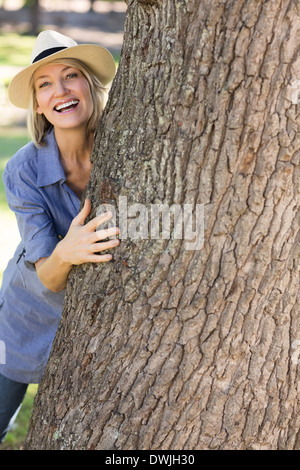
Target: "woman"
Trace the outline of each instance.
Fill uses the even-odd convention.
[[[71,39],[54,31],[44,31],[37,37],[32,56],[32,63],[13,78],[9,88],[9,97],[16,106],[29,109],[28,125],[33,139],[8,162],[3,175],[8,205],[15,212],[21,237],[21,242],[5,271],[0,294],[0,342],[2,346],[2,359],[0,363],[0,443],[13,423],[29,383],[39,383],[43,373],[60,319],[65,286],[72,266],[88,262],[96,263],[110,261],[113,255],[101,252],[118,246],[118,229],[114,227],[104,230],[96,230],[100,225],[109,220],[111,214],[105,213],[84,224],[91,209],[91,202],[86,199],[83,209],[79,212],[81,197],[90,176],[91,166],[90,159],[95,129],[105,103],[105,86],[113,79],[115,72],[114,59],[106,49],[95,45],[79,45]]]

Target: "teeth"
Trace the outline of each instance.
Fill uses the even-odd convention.
[[[70,106],[78,104],[79,101],[77,100],[72,100],[72,101],[61,104],[55,107],[56,110],[59,111],[62,109],[66,108]]]

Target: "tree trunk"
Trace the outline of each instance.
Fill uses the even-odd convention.
[[[116,205],[127,202],[128,218],[123,224],[122,242],[115,253],[114,262],[101,266],[85,265],[71,271],[62,320],[35,404],[26,446],[30,449],[191,449],[300,449],[299,357],[300,349],[299,295],[299,216],[300,148],[298,92],[300,81],[300,9],[298,3],[290,0],[150,0],[129,0],[121,62],[104,117],[100,124],[93,154],[93,170],[87,193],[92,199],[94,214],[101,203]],[[202,248],[174,235],[155,240],[136,211],[159,205],[193,208],[193,222],[195,227],[196,208],[204,207],[204,242]],[[134,239],[139,229],[143,240]]]
[[[25,3],[25,8],[29,8],[30,10],[30,14],[31,28],[29,32],[29,34],[37,36],[39,32],[39,17],[40,9],[39,0],[26,0]]]

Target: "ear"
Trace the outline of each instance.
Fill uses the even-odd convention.
[[[34,112],[36,112],[38,114],[43,114],[40,107],[38,102],[35,96],[34,97],[33,102],[34,100],[33,106]]]
[[[41,115],[44,113],[42,111],[38,104],[36,104],[35,109],[36,113],[37,113]]]

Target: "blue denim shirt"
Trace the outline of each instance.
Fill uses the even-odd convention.
[[[22,383],[38,383],[41,379],[61,316],[64,291],[57,293],[48,290],[41,282],[36,273],[34,263],[41,258],[50,256],[58,241],[66,235],[72,220],[79,213],[80,201],[67,185],[64,170],[61,163],[53,129],[46,138],[47,145],[39,149],[31,142],[18,151],[9,161],[5,169],[3,177],[8,205],[16,215],[21,241],[5,270],[0,295],[0,341],[5,350],[5,356],[0,365],[0,373],[6,377]]]

